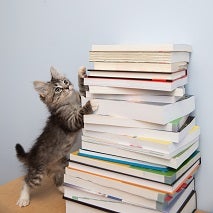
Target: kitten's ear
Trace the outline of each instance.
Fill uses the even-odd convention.
[[[40,81],[34,81],[33,84],[35,89],[42,98],[43,96],[43,98],[47,95],[48,91],[48,83],[47,83]]]
[[[51,66],[50,70],[52,79],[58,79],[59,80],[64,79],[64,75],[60,74],[55,68]]]

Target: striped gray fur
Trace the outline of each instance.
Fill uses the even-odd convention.
[[[80,95],[78,91],[74,90],[73,86],[69,80],[63,75],[58,72],[53,68],[51,68],[51,81],[47,82],[35,81],[34,86],[40,97],[47,107],[50,113],[50,115],[42,132],[28,152],[25,152],[23,148],[20,144],[16,144],[16,150],[18,159],[23,162],[27,170],[27,173],[25,177],[25,186],[31,188],[40,185],[42,180],[45,175],[48,175],[52,177],[54,182],[57,187],[61,186],[63,183],[64,169],[67,165],[67,157],[72,147],[76,142],[76,138],[84,124],[83,119],[83,115],[92,113],[93,109],[90,101],[88,101],[82,108]],[[79,90],[81,94],[85,95],[88,88],[83,85],[83,78],[86,72],[85,68],[81,68],[78,74],[79,86]],[[20,206],[25,206],[19,201],[18,201]]]

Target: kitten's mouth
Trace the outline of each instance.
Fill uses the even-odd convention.
[[[73,90],[73,85],[69,85],[69,90]]]

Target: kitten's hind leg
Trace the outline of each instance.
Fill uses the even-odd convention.
[[[30,188],[26,182],[24,180],[24,182],[21,193],[19,199],[16,204],[17,205],[21,207],[25,207],[25,206],[29,205],[30,201]]]
[[[19,199],[17,202],[17,205],[21,207],[25,207],[25,206],[29,205],[30,201],[30,191],[33,187],[38,186],[40,185],[43,178],[43,170],[39,169],[29,168],[28,171],[27,176],[26,174],[24,182]]]
[[[54,165],[54,170],[51,171],[54,183],[60,192],[64,193],[64,189],[63,185],[64,181],[64,173],[65,168],[68,164],[67,158],[65,157],[63,158],[56,163],[56,165]]]

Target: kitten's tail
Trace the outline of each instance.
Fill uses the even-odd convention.
[[[26,163],[27,159],[27,154],[23,148],[20,144],[16,144],[15,148],[16,150],[16,155],[19,160],[24,163]]]

